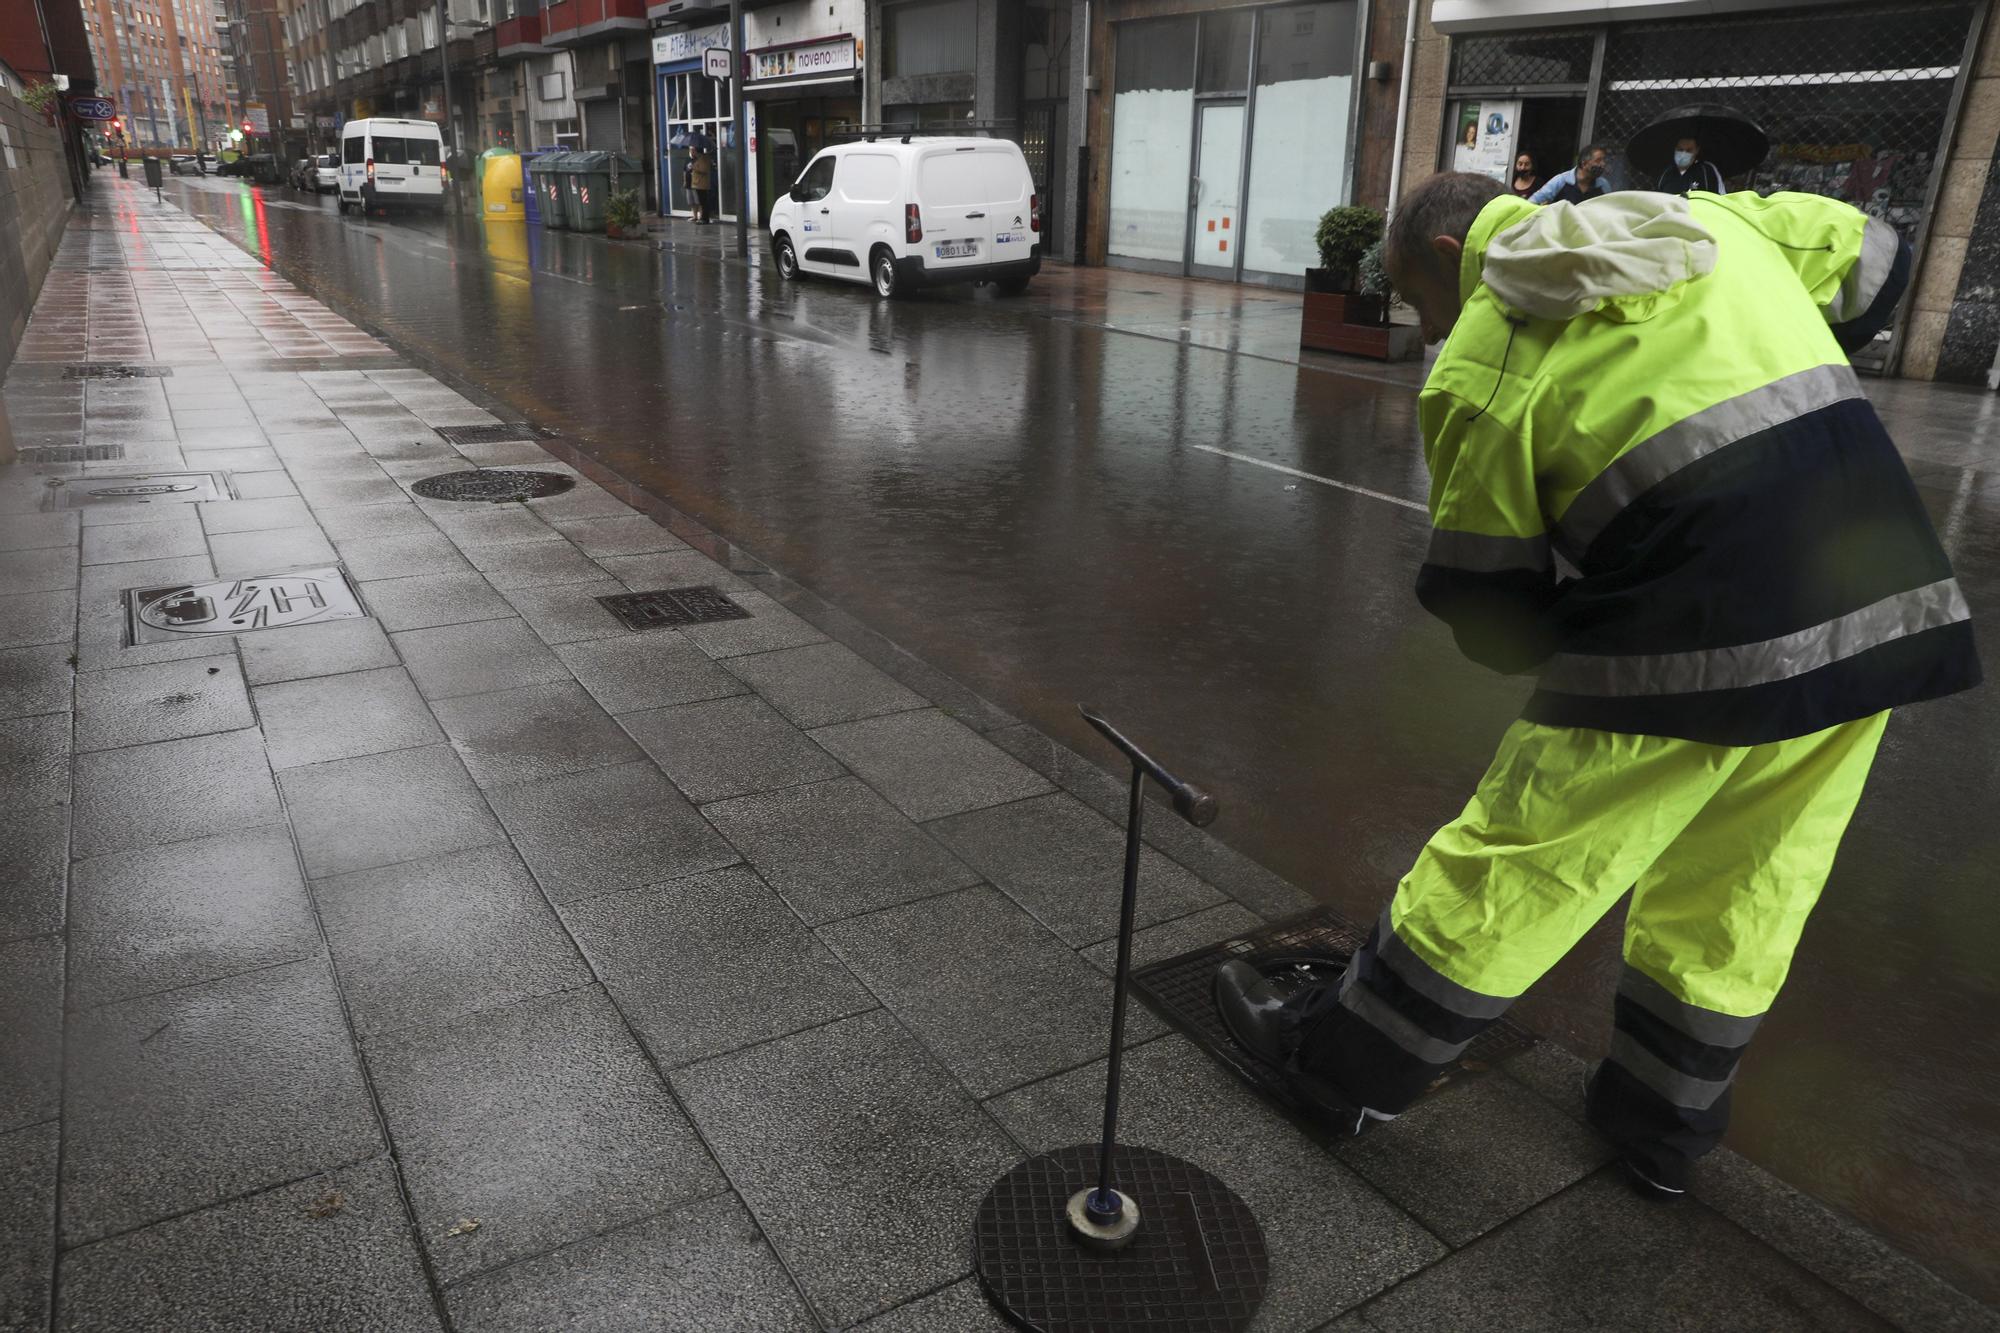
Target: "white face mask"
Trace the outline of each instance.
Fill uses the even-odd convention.
[[[1673,155],[1673,160],[1677,169],[1684,171],[1690,167],[1694,160],[1694,153],[1687,151],[1676,150]]]

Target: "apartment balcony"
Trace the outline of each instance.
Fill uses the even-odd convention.
[[[493,28],[496,57],[500,60],[516,60],[548,52],[552,48],[544,43],[543,16],[539,12],[517,16],[500,22]]]
[[[604,40],[622,31],[644,32],[649,28],[645,0],[558,0],[546,6],[541,15],[544,43],[553,47],[580,45]]]

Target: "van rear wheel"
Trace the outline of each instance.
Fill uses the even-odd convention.
[[[901,293],[898,273],[893,253],[886,248],[878,248],[872,257],[871,275],[874,287],[880,297],[887,299],[897,299]]]

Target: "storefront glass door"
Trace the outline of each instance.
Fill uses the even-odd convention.
[[[1190,224],[1191,245],[1190,270],[1197,276],[1234,279],[1240,255],[1238,222],[1242,192],[1244,102],[1206,102],[1200,105]]]

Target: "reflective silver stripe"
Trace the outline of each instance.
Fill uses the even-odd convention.
[[[1954,578],[1883,598],[1877,603],[1803,631],[1755,643],[1678,653],[1617,655],[1558,653],[1552,656],[1541,674],[1540,687],[1546,691],[1594,697],[1630,697],[1679,694],[1741,688],[1789,679],[1903,637],[1969,619],[1969,610]]]
[[[1825,309],[1824,316],[1828,323],[1836,325],[1858,318],[1872,305],[1890,276],[1900,244],[1898,235],[1890,225],[1877,219],[1868,218],[1859,255],[1833,299]]]
[[[1711,1046],[1734,1048],[1747,1045],[1764,1016],[1741,1017],[1725,1014],[1688,1003],[1675,996],[1657,981],[1627,964],[1617,990],[1620,995],[1631,1000],[1679,1032]]]
[[[1421,1061],[1433,1065],[1446,1065],[1456,1060],[1471,1042],[1447,1043],[1433,1037],[1397,1011],[1385,1000],[1357,979],[1357,970],[1350,967],[1343,981],[1339,1001],[1348,1011]]]
[[[1471,990],[1442,975],[1416,955],[1392,930],[1389,911],[1385,910],[1380,920],[1377,955],[1386,968],[1413,990],[1451,1012],[1469,1018],[1490,1020],[1500,1017],[1514,1001],[1512,997],[1496,997]]]
[[[1482,573],[1516,570],[1546,571],[1553,567],[1548,534],[1531,537],[1502,537],[1439,529],[1433,531],[1425,561],[1429,565]]]
[[[1747,437],[1841,401],[1864,398],[1851,366],[1829,364],[1801,371],[1698,412],[1654,434],[1618,457],[1582,490],[1563,515],[1557,529],[1563,548],[1577,558],[1629,503],[1688,464]]]
[[[1629,1073],[1675,1106],[1694,1109],[1707,1109],[1727,1090],[1733,1080],[1733,1070],[1730,1078],[1719,1082],[1695,1078],[1674,1069],[1640,1044],[1630,1034],[1614,1031],[1608,1057]]]

